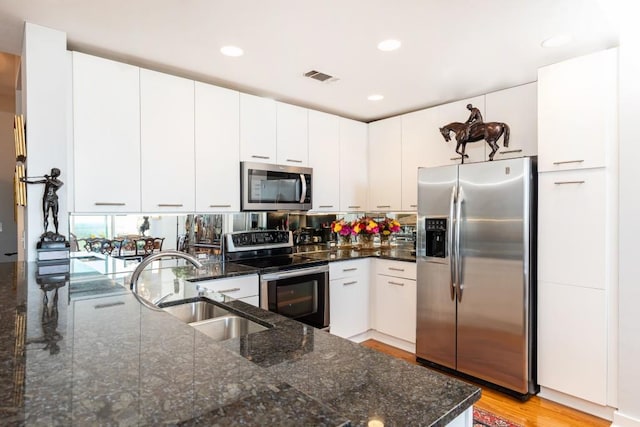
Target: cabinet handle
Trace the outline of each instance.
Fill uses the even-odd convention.
[[[270,157],[269,156],[255,155],[250,156],[253,158],[260,159],[270,159]]]
[[[460,157],[452,157],[454,158],[450,158],[450,160],[459,160],[462,158]]]
[[[161,207],[181,207],[184,205],[182,204],[159,204],[156,206]]]
[[[352,281],[348,282],[345,282],[344,281],[343,286],[346,286],[355,284],[359,283],[356,281]]]
[[[335,206],[331,205],[320,205],[319,208],[332,208]]]
[[[417,208],[417,205],[415,204],[413,204],[409,206],[412,208]]]
[[[581,181],[557,181],[553,183],[557,185],[572,184],[582,184],[586,182],[583,180],[579,180]]]
[[[304,162],[302,160],[292,159],[286,159],[287,162],[300,163]]]
[[[348,206],[349,209],[358,209],[360,208],[359,204],[358,206]]]
[[[583,160],[572,160],[570,161],[565,161],[553,162],[554,165],[568,164],[571,163],[581,163],[585,161]]]
[[[343,272],[355,271],[358,269],[356,268],[346,268],[348,269],[343,269]]]
[[[396,282],[388,281],[389,284],[394,285],[400,286],[404,286],[404,283],[398,282]]]
[[[94,309],[100,309],[113,307],[123,305],[125,305],[125,303],[121,301],[117,302],[101,304],[98,304],[94,306]]]
[[[233,288],[229,289],[216,291],[213,292],[222,293],[231,293],[236,292],[242,290],[239,288]]]
[[[392,206],[388,205],[377,205],[377,208],[389,208]]]
[[[209,207],[214,208],[229,208],[232,206],[229,204],[215,204],[213,205],[209,205]]]
[[[127,203],[117,202],[95,202],[94,205],[99,206],[125,206],[126,204]]]
[[[518,149],[516,150],[512,150],[504,151],[497,153],[502,155],[505,154],[514,153],[518,153],[523,151],[522,149]]]
[[[405,270],[401,268],[392,267],[388,267],[389,270],[395,271],[404,272]]]

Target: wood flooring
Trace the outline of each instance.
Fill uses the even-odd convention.
[[[482,390],[482,396],[475,406],[493,413],[525,427],[574,427],[581,426],[606,427],[610,426],[611,422],[573,409],[536,396],[531,397],[527,402],[521,402],[511,397],[488,388],[480,386]],[[367,340],[361,344],[391,356],[403,359],[410,363],[417,364],[414,354],[393,347],[374,340]]]

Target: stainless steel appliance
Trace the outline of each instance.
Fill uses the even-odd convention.
[[[312,206],[312,168],[287,166],[252,162],[241,162],[241,210],[247,211],[292,210],[309,210]]]
[[[293,237],[291,231],[273,230],[261,230],[230,233],[225,235],[225,257],[229,261],[257,268],[260,276],[260,307],[321,329],[329,327],[329,273],[328,262],[293,254]]]
[[[536,302],[536,158],[520,158],[507,160],[419,169],[418,181],[417,298],[417,335],[416,352],[418,360],[433,366],[479,379],[524,399],[537,391],[535,351],[536,339],[535,324]]]

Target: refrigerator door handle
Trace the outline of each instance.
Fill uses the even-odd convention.
[[[455,222],[455,208],[457,189],[457,185],[453,185],[450,200],[449,213],[450,223],[447,229],[447,240],[448,238],[447,246],[449,249],[450,275],[450,286],[451,300],[455,301],[456,285],[456,255],[453,237],[454,237],[454,232],[453,230]]]
[[[462,262],[461,245],[461,230],[462,214],[463,192],[462,187],[458,184],[458,193],[456,198],[455,227],[455,251],[456,265],[457,299],[459,304],[461,302],[463,290]]]

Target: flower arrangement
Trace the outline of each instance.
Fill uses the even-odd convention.
[[[353,233],[353,229],[352,224],[346,221],[342,218],[343,219],[333,221],[331,225],[331,231],[341,236],[349,236]]]
[[[393,233],[396,233],[400,231],[400,223],[396,220],[391,218],[385,217],[384,219],[378,222],[379,230],[381,236],[388,236]]]
[[[353,234],[358,235],[363,234],[367,234],[371,235],[379,233],[379,227],[378,223],[374,221],[372,217],[361,217],[352,223],[353,230]]]

